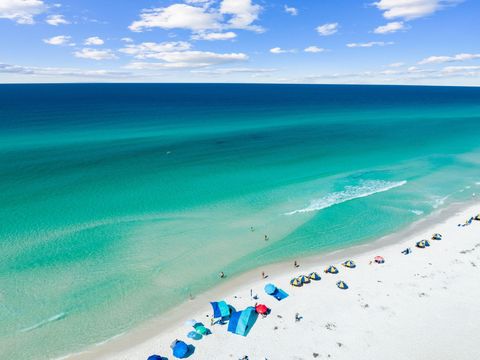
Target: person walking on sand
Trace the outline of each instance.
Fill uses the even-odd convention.
[[[268,277],[265,273],[266,272],[262,271],[262,278],[265,279]]]
[[[299,267],[299,265],[295,259],[294,263],[294,267],[297,268]]]

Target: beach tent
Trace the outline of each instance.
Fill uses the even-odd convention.
[[[411,253],[412,252],[411,248],[407,248],[401,252],[403,253],[401,254],[407,255]]]
[[[311,282],[310,278],[304,275],[300,275],[297,279],[303,283],[304,284],[310,283]]]
[[[294,279],[291,279],[290,283],[292,286],[299,287],[300,287],[304,284],[298,279],[300,278],[293,278]]]
[[[255,306],[255,310],[258,314],[263,315],[267,314],[269,310],[267,306],[263,304],[258,304]]]
[[[432,235],[432,240],[442,240],[442,235],[438,233],[436,233]]]
[[[383,264],[385,261],[385,259],[381,256],[376,256],[374,259],[375,262],[379,264]]]
[[[334,266],[330,266],[323,272],[327,273],[336,274],[339,272],[337,268]]]
[[[159,355],[151,355],[146,359],[149,360],[165,360],[165,358]]]
[[[355,268],[356,266],[356,265],[352,260],[349,260],[345,261],[342,265],[349,268]]]
[[[229,317],[231,312],[230,308],[226,302],[224,301],[221,301],[217,302],[211,302],[211,305],[213,309],[213,317],[216,318],[227,318]]]
[[[338,288],[343,289],[348,289],[348,285],[343,281],[338,281],[336,285],[337,285]]]
[[[311,280],[315,280],[316,281],[321,280],[321,279],[320,275],[316,272],[311,272],[308,276]]]
[[[265,287],[264,289],[267,294],[272,296],[276,298],[279,302],[289,296],[288,295],[284,290],[278,288],[274,285],[269,283],[270,284],[265,285]]]
[[[183,358],[187,355],[189,350],[188,345],[184,342],[179,340],[175,340],[172,344],[171,347],[173,351],[173,356],[177,358]]]
[[[228,326],[228,331],[245,337],[253,326],[258,316],[258,315],[253,307],[248,307],[242,311],[234,312],[231,316]]]

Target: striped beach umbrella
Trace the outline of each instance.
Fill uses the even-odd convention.
[[[339,272],[337,268],[334,266],[330,266],[323,272],[327,273],[336,274]]]
[[[436,233],[432,235],[432,240],[442,240],[442,235],[440,233]]]
[[[320,275],[316,272],[311,272],[308,276],[311,280],[315,280],[316,281],[321,280],[321,279]]]
[[[348,268],[355,268],[356,266],[356,265],[352,260],[349,260],[345,261],[342,265]]]
[[[343,289],[343,290],[348,289],[348,285],[343,281],[338,281],[336,285],[337,285],[338,288]]]
[[[303,284],[301,280],[300,281],[298,277],[291,279],[290,284],[293,286],[297,287],[301,287]]]
[[[304,284],[310,283],[311,282],[309,277],[308,277],[304,275],[300,275],[297,279],[303,283]]]

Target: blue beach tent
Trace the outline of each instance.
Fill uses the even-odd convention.
[[[165,360],[165,358],[159,355],[152,355],[148,357],[147,360]]]
[[[218,302],[211,302],[211,305],[213,309],[213,317],[216,318],[227,318],[229,317],[231,312],[230,308],[226,302],[225,301],[222,301]]]
[[[267,294],[272,296],[275,298],[279,301],[280,301],[286,298],[288,295],[286,292],[281,289],[277,288],[275,285],[271,284],[267,284],[264,289]]]
[[[254,307],[248,307],[242,311],[234,312],[231,316],[228,326],[228,331],[242,336],[246,336],[255,323],[258,316],[256,312]]]
[[[179,358],[184,358],[188,354],[189,348],[188,350],[188,346],[185,342],[177,340],[172,344],[173,355],[174,357]]]

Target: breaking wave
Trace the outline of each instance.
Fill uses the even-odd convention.
[[[286,213],[286,215],[293,215],[299,213],[303,213],[321,210],[335,205],[359,198],[366,197],[378,193],[387,191],[391,189],[405,185],[407,181],[392,182],[380,180],[367,180],[362,182],[357,186],[346,186],[343,191],[335,192],[329,194],[321,198],[314,200],[305,208],[296,210]]]

